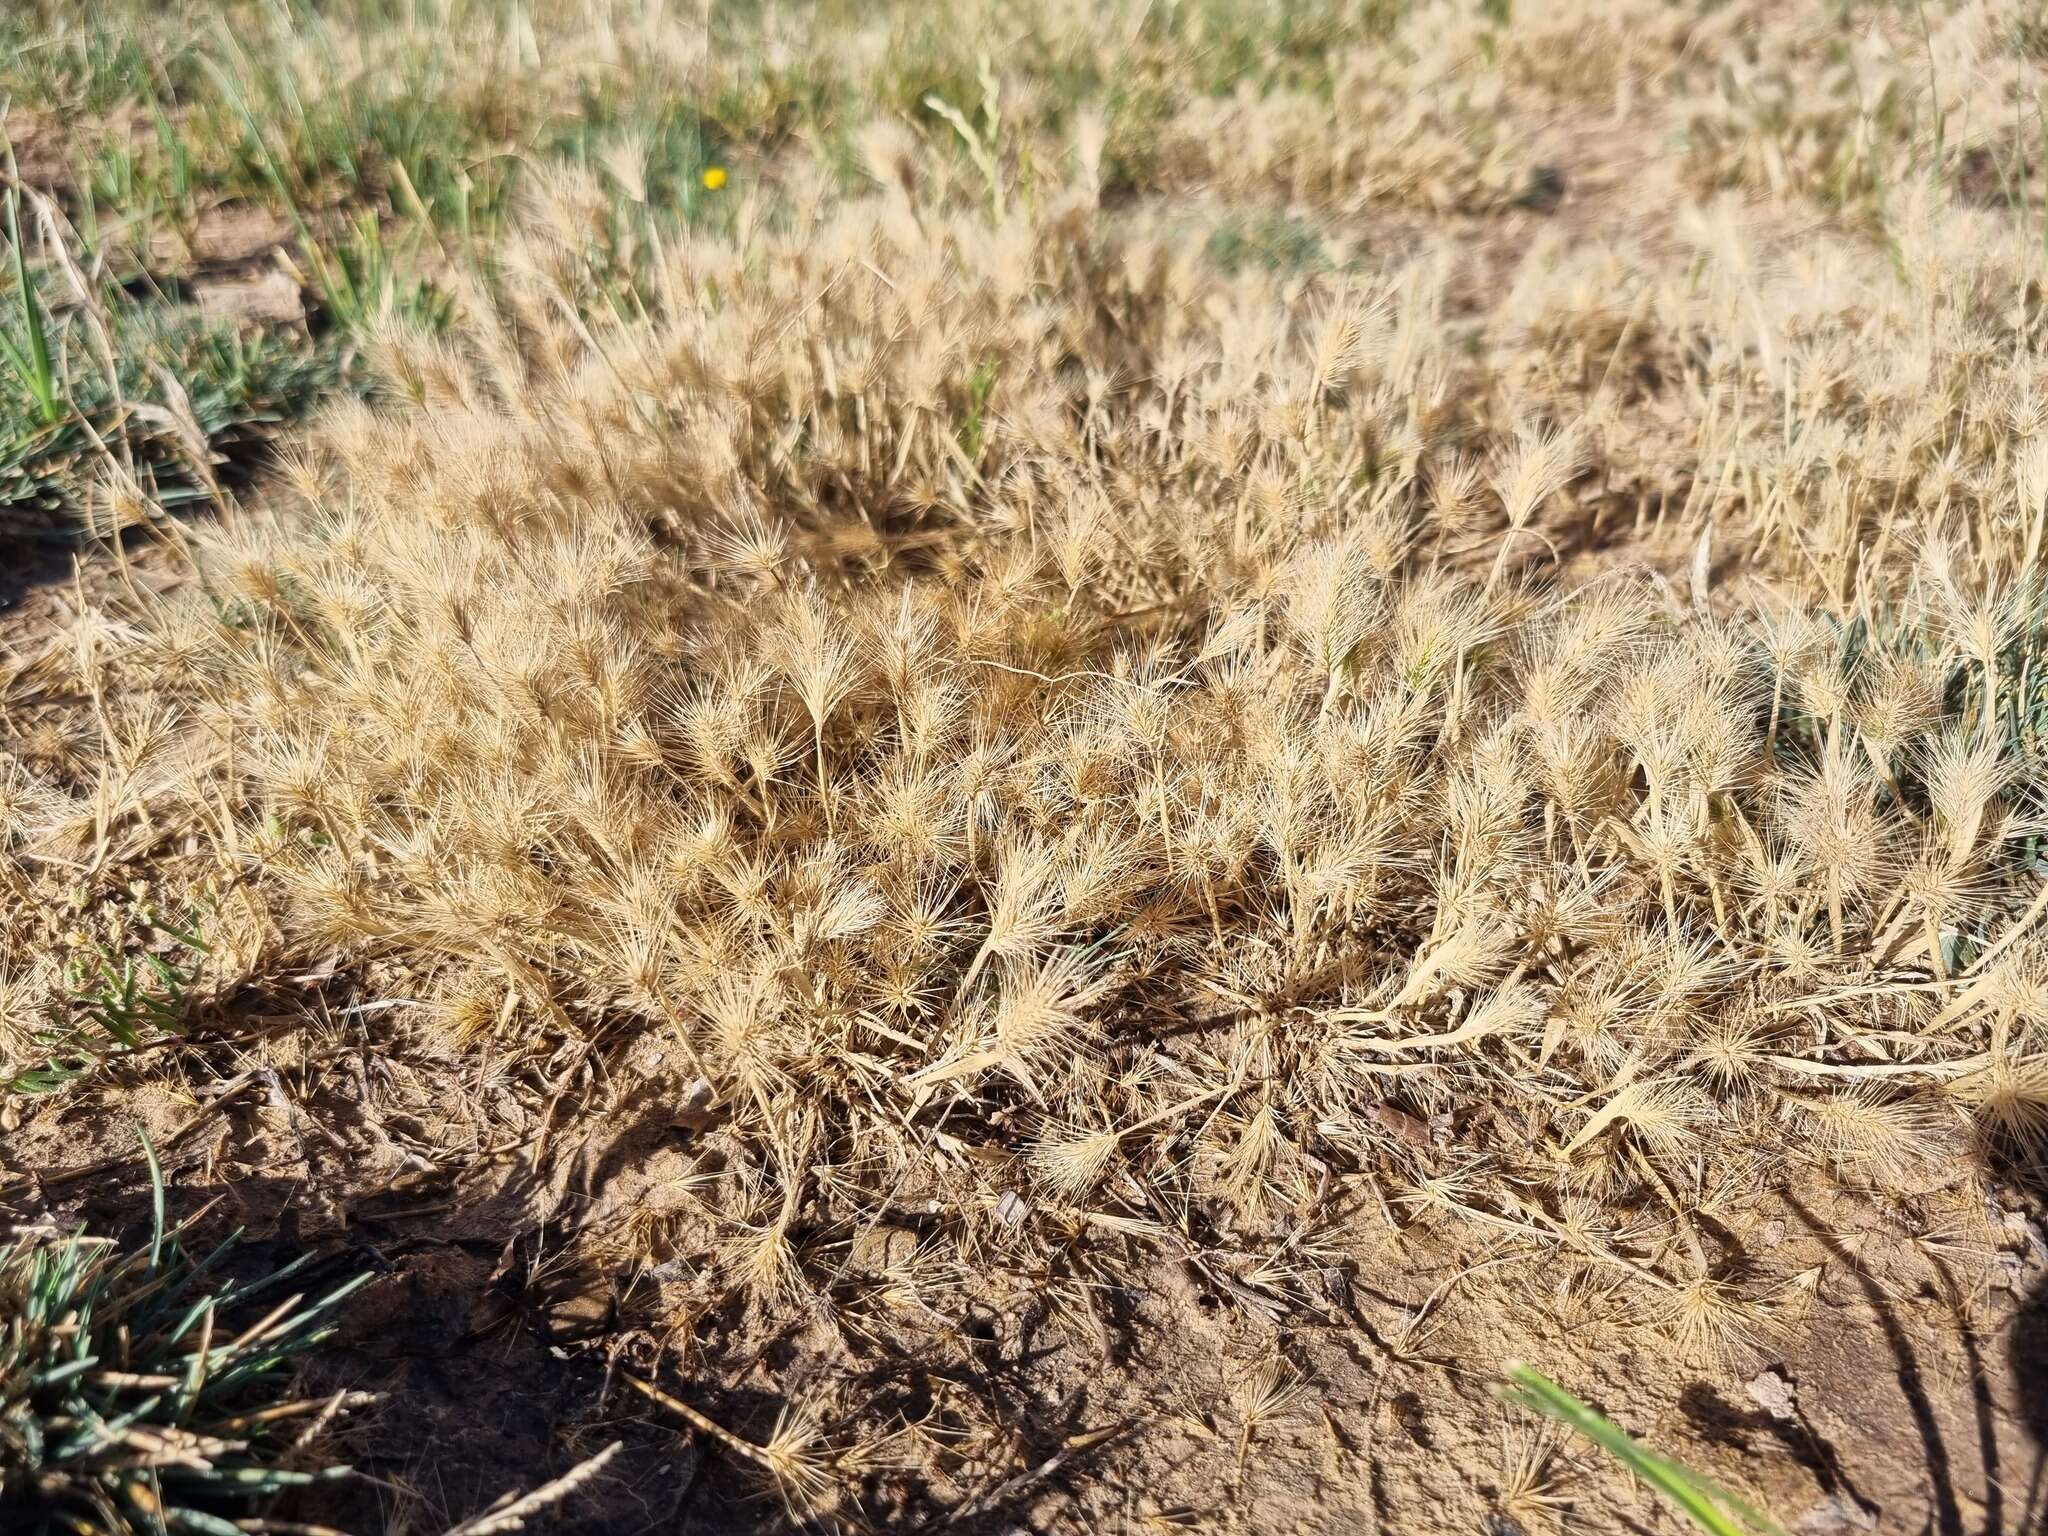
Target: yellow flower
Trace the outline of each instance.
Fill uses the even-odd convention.
[[[724,168],[717,166],[712,166],[705,169],[702,175],[702,183],[706,188],[714,191],[723,187],[727,180],[727,173]]]

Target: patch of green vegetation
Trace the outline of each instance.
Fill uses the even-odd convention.
[[[991,359],[977,365],[968,381],[968,410],[958,430],[957,439],[969,463],[978,465],[986,439],[989,403],[1000,373],[999,365]]]
[[[201,192],[209,182],[188,141],[160,105],[152,109],[152,132],[147,136],[115,136],[88,147],[75,169],[78,180],[72,199],[81,236],[88,249],[108,251],[130,233],[146,245],[151,232],[167,226],[188,253],[195,243]]]
[[[152,56],[145,36],[114,8],[84,7],[67,16],[52,7],[30,3],[0,15],[0,93],[60,116],[107,114],[126,103],[154,98],[164,78],[162,56]]]
[[[682,222],[694,222],[708,210],[714,196],[703,180],[707,171],[729,160],[730,143],[721,123],[687,103],[670,100],[624,100],[594,93],[586,97],[583,111],[550,131],[539,145],[542,158],[565,162],[601,175],[632,204],[661,209]]]
[[[1150,13],[1161,42],[1192,49],[1198,88],[1212,95],[1226,94],[1247,83],[1260,91],[1282,86],[1327,97],[1333,89],[1332,60],[1346,43],[1387,35],[1406,12],[1408,0],[1304,0],[1291,4],[1248,4],[1243,0],[1197,0]]]
[[[209,496],[213,459],[232,455],[307,409],[338,377],[337,355],[275,328],[246,328],[136,300],[110,286],[101,298],[105,337],[86,335],[94,320],[82,307],[59,310],[47,276],[16,272],[0,304],[0,353],[9,365],[0,372],[0,516],[81,504],[84,489],[117,462],[158,504],[170,506]]]
[[[980,91],[975,57],[955,47],[951,33],[936,21],[922,19],[899,33],[884,67],[873,79],[874,105],[882,111],[915,117],[921,115],[924,98],[935,95],[949,101],[972,103],[978,99]]]
[[[349,1400],[289,1398],[293,1364],[332,1337],[335,1309],[370,1277],[358,1275],[309,1302],[272,1296],[312,1260],[309,1254],[250,1280],[228,1280],[221,1273],[239,1233],[203,1255],[184,1247],[187,1226],[167,1227],[161,1167],[144,1137],[154,1196],[151,1240],[129,1251],[106,1239],[31,1233],[0,1247],[0,1310],[9,1321],[0,1338],[0,1526],[24,1536],[157,1536],[172,1531],[218,1536],[271,1527],[236,1523],[285,1491],[351,1476],[349,1466],[322,1463],[296,1443]]]
[[[1231,215],[1210,234],[1205,246],[1206,255],[1224,272],[1232,275],[1250,266],[1284,274],[1334,270],[1335,264],[1326,251],[1321,234],[1310,224],[1276,209]]]
[[[383,222],[375,208],[358,209],[338,239],[317,228],[293,185],[290,167],[274,153],[259,114],[234,78],[217,65],[208,64],[222,97],[241,121],[249,154],[262,171],[270,191],[298,231],[300,253],[309,270],[312,287],[328,320],[346,333],[357,336],[385,319],[399,319],[438,329],[448,318],[447,302],[417,271],[406,250],[396,250],[386,239]],[[399,238],[413,248],[425,231],[416,225]],[[464,204],[464,229],[468,228],[468,208]]]
[[[76,954],[66,968],[64,1001],[37,1043],[47,1055],[43,1065],[26,1069],[0,1083],[0,1094],[37,1094],[53,1092],[89,1075],[104,1060],[179,1035],[187,1023],[193,988],[210,949],[195,918],[181,926],[152,915],[146,918],[151,932],[162,937],[164,952],[117,953],[102,942]]]
[[[1874,672],[1897,660],[1931,668],[1940,687],[1940,706],[1967,736],[1988,732],[2025,763],[2048,763],[2048,588],[2037,581],[2022,581],[1998,604],[1970,615],[1940,615],[1898,604],[1880,604],[1841,627],[1840,649],[1852,671]]]
[[[497,207],[507,185],[507,165],[495,155],[494,116],[486,99],[457,101],[445,58],[428,49],[367,71],[340,54],[335,37],[315,26],[282,41],[247,43],[226,34],[200,58],[210,88],[192,109],[191,137],[209,149],[219,183],[226,193],[277,202],[300,218],[334,208],[376,207],[380,212],[448,218]],[[308,90],[307,76],[335,83]]]

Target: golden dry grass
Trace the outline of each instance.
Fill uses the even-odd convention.
[[[0,957],[17,1067],[51,976],[39,857],[95,874],[173,847],[224,900],[216,988],[308,966],[408,976],[451,1050],[571,1043],[606,1059],[651,1034],[682,1068],[654,1081],[707,1122],[678,1226],[645,1225],[650,1260],[685,1255],[765,1315],[825,1306],[869,1235],[913,1219],[924,1236],[876,1293],[885,1307],[998,1255],[1195,1249],[1228,1235],[1251,1306],[1314,1309],[1344,1235],[1331,1187],[1369,1186],[1400,1226],[1495,1241],[1677,1356],[1732,1370],[1775,1331],[1786,1277],[1736,1263],[1722,1237],[1782,1191],[1832,1182],[1882,1190],[1974,1153],[1980,1170],[2038,1169],[2048,1120],[2048,936],[2039,927],[2042,532],[2048,509],[2038,42],[2019,4],[1869,14],[1844,33],[1831,6],[1541,6],[1502,24],[1467,6],[1427,5],[1385,29],[1338,22],[1313,76],[1211,96],[1168,88],[1207,60],[1200,34],[1162,37],[1144,13],[1044,5],[986,20],[1160,83],[1168,108],[1134,124],[1128,97],[1047,107],[1047,79],[983,64],[979,99],[858,127],[851,179],[803,143],[734,169],[726,218],[614,248],[608,210],[637,184],[630,140],[597,172],[537,175],[488,271],[465,272],[452,331],[382,328],[375,403],[334,408],[291,450],[274,493],[188,535],[198,582],[71,634],[13,686],[62,680],[94,703],[88,728],[12,736],[0,809],[21,902]],[[1282,207],[1368,254],[1279,270],[1209,260],[1201,239],[1237,206]],[[803,1428],[777,1430],[786,1497],[816,1505],[849,1484]],[[1275,1356],[1239,1393],[1239,1461],[1294,1397],[1294,1368]],[[1517,1509],[1553,1507],[1547,1450],[1507,1449]],[[1518,250],[1473,234],[1483,217],[1521,219]]]

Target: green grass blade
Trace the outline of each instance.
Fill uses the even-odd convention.
[[[1519,1363],[1509,1366],[1500,1395],[1509,1402],[1551,1418],[1581,1434],[1626,1466],[1637,1478],[1659,1492],[1710,1536],[1786,1536],[1780,1525],[1703,1477],[1641,1445],[1614,1423],[1533,1368]]]
[[[11,182],[7,192],[6,204],[12,275],[27,345],[26,353],[10,338],[2,338],[10,367],[14,368],[33,399],[44,426],[55,424],[65,416],[65,404],[55,376],[42,305],[28,269],[20,224],[21,195],[18,183]],[[15,174],[11,144],[7,147],[10,179]]]
[[[162,1165],[146,1130],[138,1122],[137,1131],[147,1161],[151,1182],[153,1223],[148,1265],[151,1272],[158,1270],[166,1234],[166,1214],[164,1181]]]

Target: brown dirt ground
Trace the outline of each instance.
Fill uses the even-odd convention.
[[[298,325],[307,319],[306,297],[288,259],[296,241],[294,225],[277,211],[238,199],[227,199],[198,208],[185,228],[167,225],[152,232],[145,251],[127,251],[117,234],[109,263],[118,270],[135,264],[171,284],[179,297],[207,315],[251,323]],[[5,122],[21,180],[74,211],[77,200],[76,159],[80,146],[74,124],[16,108]],[[157,132],[156,118],[138,108],[93,126],[93,133],[145,141]],[[0,582],[6,579],[7,552],[0,550]],[[0,607],[7,601],[0,587]]]
[[[991,1435],[960,1413],[967,1396],[991,1410],[999,1430],[972,1458],[875,1471],[861,1501],[873,1528],[1078,1532],[1177,1527],[1253,1532],[1530,1532],[1499,1500],[1503,1466],[1525,1429],[1489,1392],[1508,1359],[1539,1360],[1637,1433],[1776,1512],[1794,1532],[2017,1536],[2039,1529],[2048,1402],[2048,1245],[2038,1188],[1983,1182],[1966,1147],[1910,1190],[1816,1186],[1706,1234],[1711,1247],[1776,1293],[1767,1333],[1751,1351],[1703,1368],[1612,1324],[1599,1291],[1549,1284],[1557,1266],[1513,1247],[1397,1226],[1367,1171],[1331,1180],[1323,1199],[1344,1241],[1305,1256],[1317,1302],[1283,1309],[1221,1233],[1207,1233],[1199,1261],[1129,1247],[1111,1267],[1079,1248],[1050,1262],[997,1253],[931,1310],[889,1291],[884,1271],[920,1239],[911,1216],[824,1265],[842,1277],[817,1308],[748,1318],[695,1281],[705,1242],[672,1192],[715,1129],[674,1108],[687,1097],[647,1040],[606,1053],[451,1058],[406,1030],[399,976],[353,992],[336,977],[305,978],[300,994],[243,999],[157,1063],[130,1063],[92,1093],[5,1106],[0,1205],[8,1216],[133,1231],[147,1220],[148,1190],[130,1147],[137,1122],[163,1152],[175,1216],[207,1209],[203,1229],[247,1228],[254,1255],[312,1248],[323,1256],[307,1286],[370,1271],[310,1385],[383,1394],[343,1442],[367,1481],[316,1512],[350,1530],[431,1530],[618,1440],[626,1447],[601,1481],[539,1528],[564,1532],[775,1530],[787,1518],[716,1449],[699,1445],[622,1385],[620,1371],[642,1372],[739,1433],[764,1438],[787,1398],[815,1393],[862,1416]],[[1556,1441],[1555,1487],[1596,1530],[1672,1531],[1671,1519],[1581,1448]],[[1302,1390],[1246,1439],[1233,1404],[1246,1377],[1277,1359]],[[1035,1476],[1076,1434],[1123,1431]],[[1417,1131],[1449,1147],[1459,1127],[1442,1122]],[[633,1261],[657,1227],[659,1265]]]

